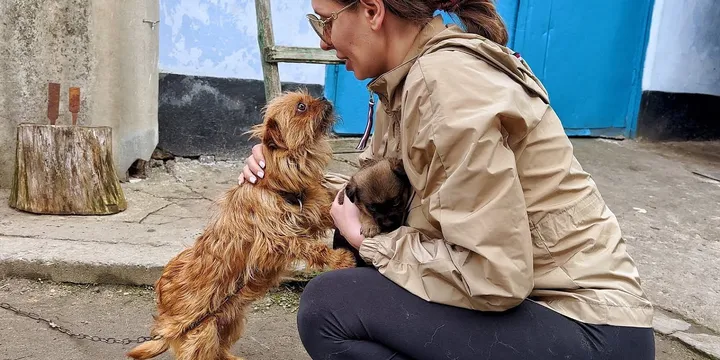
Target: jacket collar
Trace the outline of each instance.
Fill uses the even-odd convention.
[[[368,89],[379,95],[381,99],[391,111],[397,111],[400,105],[399,101],[393,101],[395,92],[404,80],[417,59],[423,52],[428,42],[434,37],[449,27],[444,25],[442,17],[436,15],[430,22],[423,27],[416,37],[410,49],[406,55],[402,63],[398,66],[376,78],[367,85]]]

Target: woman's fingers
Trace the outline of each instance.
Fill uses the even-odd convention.
[[[252,155],[245,160],[246,164],[243,168],[242,172],[238,178],[238,183],[241,184],[246,180],[253,184],[257,182],[258,178],[263,178],[265,174],[263,168],[264,170],[265,165],[263,153],[263,144],[258,144],[252,147]]]
[[[259,167],[263,169],[265,168],[264,155],[264,145],[262,144],[256,144],[252,149],[252,154],[254,159]]]

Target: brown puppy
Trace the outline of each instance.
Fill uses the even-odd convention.
[[[411,192],[411,185],[404,170],[402,159],[382,159],[380,160],[368,160],[350,179],[345,187],[340,191],[338,201],[341,205],[344,201],[343,191],[347,196],[358,208],[360,213],[361,231],[365,237],[372,237],[378,234],[394,230],[402,224]]]
[[[169,261],[155,286],[158,310],[151,332],[151,336],[159,338],[134,347],[127,355],[136,359],[152,358],[171,348],[177,359],[211,360],[222,359],[241,359],[230,354],[231,347],[242,335],[249,305],[264,296],[268,290],[277,285],[294,260],[303,259],[311,268],[347,268],[355,265],[352,253],[343,249],[333,250],[320,240],[333,225],[329,212],[332,199],[321,183],[325,169],[332,157],[332,150],[328,141],[329,131],[334,121],[332,105],[326,99],[316,99],[303,91],[284,94],[271,101],[265,109],[263,123],[252,127],[251,135],[260,139],[269,148],[265,155],[267,177],[255,185],[249,184],[237,186],[227,192],[219,202],[219,211],[193,245]]]

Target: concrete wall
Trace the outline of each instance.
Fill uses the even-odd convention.
[[[643,85],[643,90],[682,93],[706,94],[720,96],[720,5],[717,0],[655,0],[655,4],[646,57]]]
[[[158,147],[177,156],[186,157],[197,157],[203,155],[213,156],[217,159],[228,159],[237,160],[248,153],[251,145],[257,143],[256,138],[249,142],[249,137],[244,134],[253,125],[261,121],[261,110],[265,103],[264,87],[262,80],[223,78],[161,73],[160,78],[159,120],[160,134]],[[322,96],[323,86],[316,84],[303,84],[282,82],[282,90],[291,90],[300,87],[306,88],[315,96]]]
[[[638,120],[638,137],[650,140],[703,140],[720,139],[720,7],[717,0],[655,0],[655,4],[647,50],[643,81],[643,92]]]
[[[158,87],[158,27],[153,28],[142,20],[156,21],[159,16],[158,0],[119,1],[115,0],[1,0],[0,8],[0,189],[9,187],[12,179],[15,153],[15,126],[20,123],[47,123],[47,82],[61,83],[60,125],[71,121],[67,103],[69,86],[79,86],[81,90],[81,107],[78,124],[97,126],[113,126],[114,162],[123,180],[127,170],[136,159],[149,159],[158,140],[157,111]]]
[[[252,143],[242,134],[261,119],[260,111],[265,103],[264,88],[257,34],[255,0],[160,0],[160,43],[159,66],[160,74],[159,119],[159,140],[158,147],[177,156],[190,157],[208,155],[226,159],[236,159],[247,152]],[[312,11],[310,0],[271,0],[275,40],[278,45],[319,47],[319,40],[304,15]],[[306,87],[316,95],[322,95],[325,73],[325,65],[280,63],[279,70],[284,89]]]
[[[262,80],[261,59],[258,45],[255,6],[255,0],[160,0],[160,48],[159,67],[161,73],[169,73],[221,78]],[[312,12],[311,0],[271,0],[271,7],[276,45],[319,47],[319,39],[309,25],[305,15]],[[324,84],[325,72],[325,65],[280,63],[279,68],[281,81],[309,84]]]

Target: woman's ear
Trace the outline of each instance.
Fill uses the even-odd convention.
[[[385,3],[381,0],[360,0],[360,4],[363,17],[367,20],[370,25],[372,30],[378,30],[382,26],[386,12]]]

